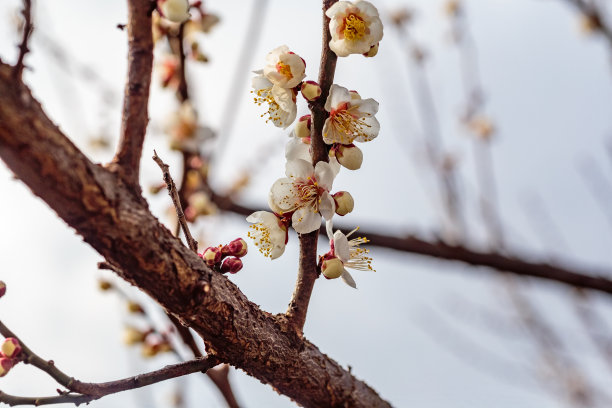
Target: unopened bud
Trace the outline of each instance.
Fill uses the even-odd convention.
[[[243,265],[242,261],[238,258],[232,257],[228,258],[226,258],[223,262],[221,266],[221,272],[224,273],[230,272],[228,273],[234,274],[236,273],[242,269]]]
[[[147,335],[147,333],[139,330],[133,327],[128,326],[124,331],[123,336],[123,342],[127,345],[132,345],[142,343],[144,342]]]
[[[220,248],[216,247],[208,247],[200,256],[206,263],[209,266],[213,266],[221,261],[222,254]]]
[[[379,47],[379,45],[378,43],[372,46],[371,47],[369,51],[363,54],[366,57],[373,57],[377,55]]]
[[[138,303],[131,301],[130,300],[127,304],[127,308],[130,313],[139,314],[144,314],[144,309]]]
[[[6,292],[6,284],[2,281],[0,281],[0,297],[4,296],[4,295]]]
[[[314,101],[319,98],[322,92],[321,88],[317,82],[311,81],[306,81],[302,83],[301,92],[304,98],[309,101]]]
[[[100,290],[105,291],[107,291],[111,289],[112,288],[112,284],[108,281],[104,280],[99,280],[98,285]]]
[[[6,376],[12,367],[13,367],[14,363],[12,359],[7,357],[4,357],[0,358],[0,377]]]
[[[189,7],[189,0],[158,0],[158,7],[162,15],[169,20],[177,23],[181,23],[188,20],[191,17],[188,11]]]
[[[346,191],[342,191],[336,193],[332,196],[334,200],[336,205],[336,209],[335,211],[337,215],[343,216],[353,211],[354,206],[354,202],[353,198],[350,193]]]
[[[311,119],[311,115],[305,115],[300,117],[294,128],[294,132],[296,137],[303,138],[301,139],[310,137]]]
[[[154,344],[144,343],[141,350],[141,355],[146,358],[150,358],[155,356],[156,355],[157,355],[160,350],[158,344]]]
[[[241,238],[237,238],[226,245],[222,247],[222,256],[230,256],[241,257],[247,254],[248,249],[246,241]]]
[[[322,262],[321,267],[321,271],[324,276],[328,279],[335,279],[341,276],[344,271],[344,266],[341,260],[335,257],[326,259]]]
[[[14,358],[18,356],[22,349],[21,345],[17,339],[12,337],[10,338],[6,338],[3,343],[1,349],[1,350],[5,357]]]
[[[350,145],[341,145],[335,150],[336,158],[341,165],[346,168],[350,170],[356,170],[360,168],[362,164],[363,160],[363,154],[360,148],[352,144]]]

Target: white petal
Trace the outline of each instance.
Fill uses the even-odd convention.
[[[335,212],[335,202],[332,196],[329,193],[325,192],[321,196],[321,200],[319,206],[319,210],[322,216],[327,220],[331,220]]]
[[[325,14],[332,20],[335,16],[345,12],[347,8],[354,6],[351,2],[347,1],[338,1],[330,7],[328,9]]]
[[[301,139],[297,137],[291,137],[285,148],[285,156],[287,161],[299,159],[309,162],[311,160],[310,151],[310,145],[303,143]]]
[[[346,102],[350,102],[351,98],[350,94],[347,88],[334,84],[332,84],[328,98],[326,102],[325,107],[326,111],[331,112],[331,110],[337,108],[341,103]]]
[[[330,156],[329,159],[329,163],[332,170],[334,174],[334,179],[336,175],[337,176],[340,171],[341,167],[341,166],[336,157]]]
[[[266,59],[267,64],[276,65],[281,55],[289,52],[290,50],[288,46],[286,45],[281,45],[273,50],[267,54]]]
[[[281,245],[281,243],[274,242],[274,245],[270,255],[271,260],[272,259],[276,259],[281,256],[284,253],[285,247],[284,239]]]
[[[379,108],[379,103],[375,100],[371,98],[366,99],[361,99],[351,102],[351,108],[355,108],[360,112],[361,116],[369,116],[373,115],[377,113]]]
[[[342,274],[341,277],[342,280],[349,286],[355,289],[357,288],[356,284],[354,280],[348,271],[345,269]]]
[[[316,165],[314,169],[314,173],[318,183],[320,186],[329,191],[332,187],[335,176],[337,174],[329,163],[322,161],[316,163]]]
[[[274,183],[270,190],[268,199],[270,208],[275,212],[280,214],[291,211],[295,208],[295,203],[296,197],[293,188],[293,181],[289,178],[281,178]]]
[[[287,161],[286,165],[286,169],[285,173],[287,177],[291,177],[297,179],[305,179],[314,175],[315,171],[311,163],[305,160],[299,159]]]
[[[292,226],[298,233],[303,234],[311,232],[317,230],[321,227],[321,215],[318,213],[313,211],[313,209],[309,207],[302,207],[295,211],[292,217]]]
[[[256,211],[250,215],[246,218],[247,222],[253,223],[264,222],[265,213],[266,214],[272,214],[266,211]]]
[[[334,233],[333,237],[334,243],[334,252],[337,257],[345,264],[350,258],[350,247],[348,242],[348,238],[339,230]]]
[[[305,63],[299,55],[295,54],[288,53],[281,56],[280,61],[288,65],[291,69],[291,73],[293,77],[287,81],[285,87],[289,88],[293,88],[297,86],[305,77]]]
[[[333,221],[330,219],[326,221],[326,230],[328,238],[331,242],[333,239]]]
[[[374,139],[378,136],[380,129],[380,125],[377,119],[373,117],[367,117],[362,120],[369,126],[362,129],[365,136],[360,135],[353,140],[360,142],[365,142],[370,141]]]
[[[272,88],[273,84],[266,78],[262,75],[259,75],[252,78],[252,87],[257,91],[262,89],[271,88]]]

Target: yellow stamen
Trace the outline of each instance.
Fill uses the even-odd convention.
[[[276,69],[281,75],[285,76],[289,80],[293,78],[293,77],[290,66],[289,65],[279,61],[276,65]]]
[[[344,38],[350,41],[355,41],[361,39],[365,35],[367,30],[367,26],[363,19],[358,16],[354,14],[349,14],[344,20],[345,29],[343,30]]]

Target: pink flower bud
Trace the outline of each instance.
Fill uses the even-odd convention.
[[[10,337],[5,339],[2,345],[1,350],[4,355],[9,358],[14,358],[18,356],[22,349],[19,341],[15,338]]]
[[[309,101],[313,101],[319,98],[322,92],[321,88],[320,88],[319,84],[313,81],[306,81],[302,83],[301,92],[304,98]]]
[[[341,145],[336,149],[335,154],[338,161],[342,166],[350,170],[356,170],[360,168],[362,164],[363,158],[363,154],[361,150],[356,146],[352,144],[348,145]]]
[[[222,249],[222,256],[230,256],[241,257],[247,254],[248,249],[247,244],[242,238],[238,238],[225,245]]]
[[[296,136],[303,139],[310,137],[311,119],[311,115],[305,115],[300,117],[294,128],[294,132]]]
[[[6,284],[2,281],[0,281],[0,299],[6,292]]]
[[[0,359],[0,377],[2,377],[6,375],[14,365],[13,361],[11,358],[3,357],[1,358]]]
[[[226,258],[221,266],[221,272],[224,273],[230,272],[228,273],[234,274],[241,270],[243,266],[242,262],[239,258],[231,257],[230,258]]]
[[[328,279],[335,279],[341,276],[344,271],[344,266],[341,260],[336,257],[332,257],[327,259],[324,259],[321,265],[321,271],[324,276]]]
[[[200,256],[206,263],[209,266],[213,266],[217,264],[221,261],[222,256],[221,249],[217,247],[209,247],[205,249],[205,250]]]
[[[379,47],[379,45],[378,43],[372,46],[371,47],[369,51],[363,54],[366,57],[373,57],[377,55]]]
[[[339,215],[343,216],[353,211],[354,206],[354,202],[353,198],[349,192],[345,191],[341,191],[332,195],[335,202],[336,208],[335,212]]]

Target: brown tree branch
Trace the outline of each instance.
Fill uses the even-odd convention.
[[[142,148],[148,123],[148,102],[152,71],[153,55],[152,21],[151,14],[156,3],[149,0],[128,0],[128,76],[125,88],[121,130],[118,150],[110,166],[112,170],[117,171],[123,180],[140,194],[139,177],[139,170]]]
[[[23,84],[11,80],[11,66],[0,64],[0,156],[19,179],[25,183],[110,263],[124,271],[123,278],[143,290],[186,325],[195,330],[205,341],[208,353],[241,369],[306,407],[332,406],[373,407],[390,406],[376,392],[319,350],[315,345],[284,328],[274,316],[262,311],[222,274],[213,271],[192,251],[186,247],[151,214],[146,204],[112,172],[92,163],[73,145],[45,115],[40,105]]]
[[[324,12],[338,0],[323,0],[322,52],[319,73],[319,82],[322,92],[318,99],[309,103],[312,121],[311,130],[311,156],[313,165],[320,161],[329,162],[328,149],[323,140],[322,133],[324,123],[329,114],[324,108],[334,77],[337,59],[336,54],[328,48],[331,37],[329,30],[329,19]],[[309,302],[315,282],[318,277],[317,264],[317,247],[318,233],[314,231],[307,234],[299,234],[300,245],[299,266],[296,286],[287,310],[286,315],[291,325],[301,334],[305,323]]]
[[[368,246],[377,246],[395,250],[444,260],[460,262],[477,267],[485,267],[489,270],[496,273],[499,271],[512,273],[518,276],[533,277],[563,284],[579,288],[592,290],[612,295],[612,271],[572,268],[551,263],[532,261],[525,255],[508,252],[483,252],[461,245],[451,245],[442,241],[434,241],[425,239],[413,234],[407,234],[403,236],[397,236],[379,233],[360,228],[360,235],[365,236],[370,240]],[[211,199],[219,209],[246,216],[252,214],[256,209],[237,204],[229,197],[213,193]],[[337,229],[348,231],[352,228],[340,225]],[[325,228],[321,228],[320,234],[326,236]]]
[[[0,321],[0,334],[6,338],[12,337],[18,340],[21,347],[21,351],[17,358],[27,364],[33,365],[50,376],[61,385],[67,388],[70,392],[62,392],[59,396],[47,397],[17,397],[0,392],[0,401],[12,405],[42,405],[64,403],[68,402],[78,405],[83,402],[87,403],[107,395],[142,387],[185,375],[200,371],[204,372],[219,363],[218,359],[213,356],[209,356],[173,365],[169,365],[159,370],[119,380],[101,383],[88,383],[77,380],[64,373],[56,367],[53,361],[43,359],[26,346],[22,340]]]
[[[169,166],[162,161],[154,150],[153,159],[158,165],[162,171],[165,184],[166,182],[167,189],[177,213],[178,221],[182,229],[190,249],[197,253],[198,245],[197,241],[191,235],[181,204],[178,192],[174,182],[169,172]]]
[[[31,0],[24,0],[23,3],[24,7],[22,13],[24,18],[24,22],[22,40],[19,46],[19,52],[17,61],[14,67],[13,73],[15,80],[19,81],[21,80],[24,67],[24,60],[25,56],[29,51],[28,44],[29,38],[33,30],[31,5]]]

